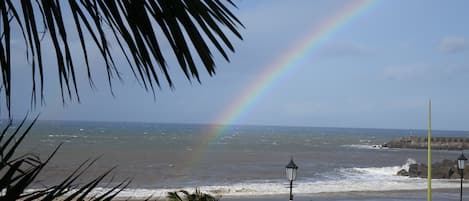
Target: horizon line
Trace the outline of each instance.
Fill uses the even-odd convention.
[[[224,127],[229,126],[229,127],[242,126],[248,126],[271,127],[285,127],[308,128],[328,128],[351,129],[373,129],[394,130],[422,130],[426,132],[427,128],[400,128],[378,127],[371,127],[337,126],[327,125],[323,126],[317,125],[298,125],[262,124],[222,124],[203,122],[167,122],[147,121],[133,120],[135,121],[129,120],[88,120],[66,119],[38,119],[37,122],[44,121],[54,121],[75,122],[104,123],[138,123],[161,124],[174,124],[203,125],[220,127]],[[434,131],[450,131],[469,132],[469,130],[457,129],[431,129]],[[5,121],[10,121],[4,118],[0,118],[0,125]],[[12,121],[20,121],[23,119],[17,118]],[[26,121],[32,120],[31,118]]]

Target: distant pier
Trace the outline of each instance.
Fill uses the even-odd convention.
[[[469,137],[431,137],[431,143],[432,149],[449,150],[460,150],[469,149]],[[422,149],[426,149],[427,145],[428,137],[423,137],[412,136],[408,137],[402,137],[396,140],[393,140],[387,143],[383,144],[383,147],[394,148],[401,148]]]

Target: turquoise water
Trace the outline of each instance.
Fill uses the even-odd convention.
[[[229,197],[250,197],[262,195],[259,199],[279,199],[288,192],[284,168],[292,155],[299,168],[294,191],[304,200],[311,198],[322,200],[396,200],[403,197],[413,200],[422,200],[422,193],[416,193],[426,188],[426,179],[400,177],[395,175],[398,170],[408,168],[409,163],[426,162],[426,150],[374,149],[373,145],[380,144],[399,137],[411,135],[427,135],[425,130],[366,129],[262,126],[231,126],[221,135],[205,146],[202,139],[207,139],[209,125],[133,123],[39,121],[21,148],[21,152],[32,152],[44,158],[59,144],[63,143],[62,148],[40,177],[40,182],[35,186],[51,185],[59,182],[85,159],[101,157],[83,179],[89,179],[113,167],[118,167],[113,171],[115,183],[129,177],[133,179],[131,186],[121,195],[143,197],[151,194],[162,196],[168,191],[183,188],[191,189],[198,187],[205,191]],[[434,189],[458,189],[460,182],[448,180],[434,180]],[[434,161],[457,158],[459,151],[433,151]],[[469,132],[463,131],[433,131],[434,136],[467,136]],[[389,194],[403,191],[413,193],[395,194],[395,197],[381,197],[376,193]],[[447,197],[444,191],[441,197]],[[349,195],[357,197],[352,199]]]

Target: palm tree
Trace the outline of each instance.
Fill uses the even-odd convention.
[[[168,192],[167,195],[167,199],[170,201],[217,201],[221,198],[217,197],[215,197],[209,194],[203,193],[198,189],[196,188],[194,193],[189,193],[188,191],[182,190],[174,192]]]
[[[44,79],[46,72],[44,68],[44,45],[45,41],[51,44],[55,56],[63,103],[67,100],[76,100],[80,102],[76,71],[79,66],[85,66],[90,86],[94,87],[93,74],[89,60],[88,53],[92,45],[99,52],[99,56],[105,63],[106,76],[112,93],[112,85],[114,78],[121,79],[119,68],[115,63],[115,57],[124,56],[135,78],[145,90],[155,93],[155,88],[160,87],[163,79],[173,88],[173,82],[168,71],[167,55],[163,54],[161,45],[164,40],[169,44],[182,72],[189,81],[194,79],[200,82],[199,69],[202,65],[210,76],[215,75],[215,63],[212,57],[212,50],[219,52],[225,60],[229,61],[227,50],[234,51],[234,47],[225,33],[229,32],[242,39],[238,29],[242,24],[228,7],[236,5],[230,0],[115,0],[111,1],[101,0],[2,0],[0,4],[0,46],[1,86],[7,111],[11,114],[11,89],[13,65],[11,51],[12,34],[20,32],[27,51],[26,57],[31,64],[32,82],[31,102],[35,105],[39,99],[43,104],[44,98]],[[80,51],[76,52],[70,46],[70,40],[71,36],[76,36],[80,43]],[[120,50],[121,54],[111,51],[110,45],[115,44]],[[82,63],[76,61],[74,55],[82,55]],[[72,26],[67,26],[67,15],[72,19]],[[201,61],[201,65],[196,65],[197,61]],[[42,40],[46,37],[51,40]],[[199,60],[193,58],[199,56]]]
[[[104,61],[107,79],[112,93],[114,78],[121,79],[119,68],[114,61],[116,57],[123,55],[135,78],[145,90],[155,93],[155,88],[160,87],[163,79],[173,88],[173,84],[166,60],[169,55],[163,53],[161,46],[163,40],[167,41],[183,73],[188,80],[200,81],[199,71],[202,65],[211,77],[215,72],[215,63],[212,57],[212,50],[217,51],[229,62],[227,51],[234,52],[234,48],[226,33],[231,33],[242,40],[238,28],[244,26],[227,6],[237,7],[231,0],[61,0],[0,0],[0,54],[1,80],[0,91],[4,104],[0,108],[5,107],[10,120],[0,134],[0,200],[55,200],[59,197],[64,200],[83,200],[86,196],[91,200],[110,200],[130,183],[126,180],[100,195],[89,196],[93,189],[109,174],[110,170],[82,186],[78,186],[74,183],[95,161],[86,161],[59,184],[40,190],[24,193],[30,185],[60,147],[60,145],[45,161],[33,154],[17,156],[15,152],[34,124],[37,117],[24,129],[26,118],[13,129],[11,122],[12,73],[15,69],[12,56],[12,40],[18,40],[12,36],[19,32],[27,52],[25,56],[31,67],[31,102],[33,106],[39,102],[44,104],[44,80],[47,73],[44,69],[44,44],[49,42],[55,55],[62,101],[75,100],[80,102],[76,71],[79,66],[85,66],[90,87],[94,87],[94,80],[89,59],[90,46],[98,50],[100,58]],[[184,191],[179,191],[189,200],[219,200],[197,190],[194,195]],[[75,33],[80,43],[80,52],[75,52],[70,46],[70,39]],[[111,44],[116,44],[121,54],[111,51]],[[72,27],[66,25],[67,15],[71,16]],[[82,56],[83,63],[79,64],[75,59],[77,54]],[[197,66],[195,56],[198,56],[202,64]]]

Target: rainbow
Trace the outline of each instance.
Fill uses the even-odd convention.
[[[208,145],[222,135],[228,126],[234,124],[239,117],[245,113],[274,86],[277,80],[289,71],[293,70],[302,59],[310,55],[316,50],[336,32],[366,11],[370,9],[376,0],[355,0],[351,1],[343,1],[347,3],[337,13],[319,25],[314,27],[303,39],[298,42],[271,64],[264,68],[265,70],[239,95],[237,99],[230,104],[227,108],[219,117],[215,119],[214,123],[202,138],[194,149],[194,153],[191,160],[199,160]]]

